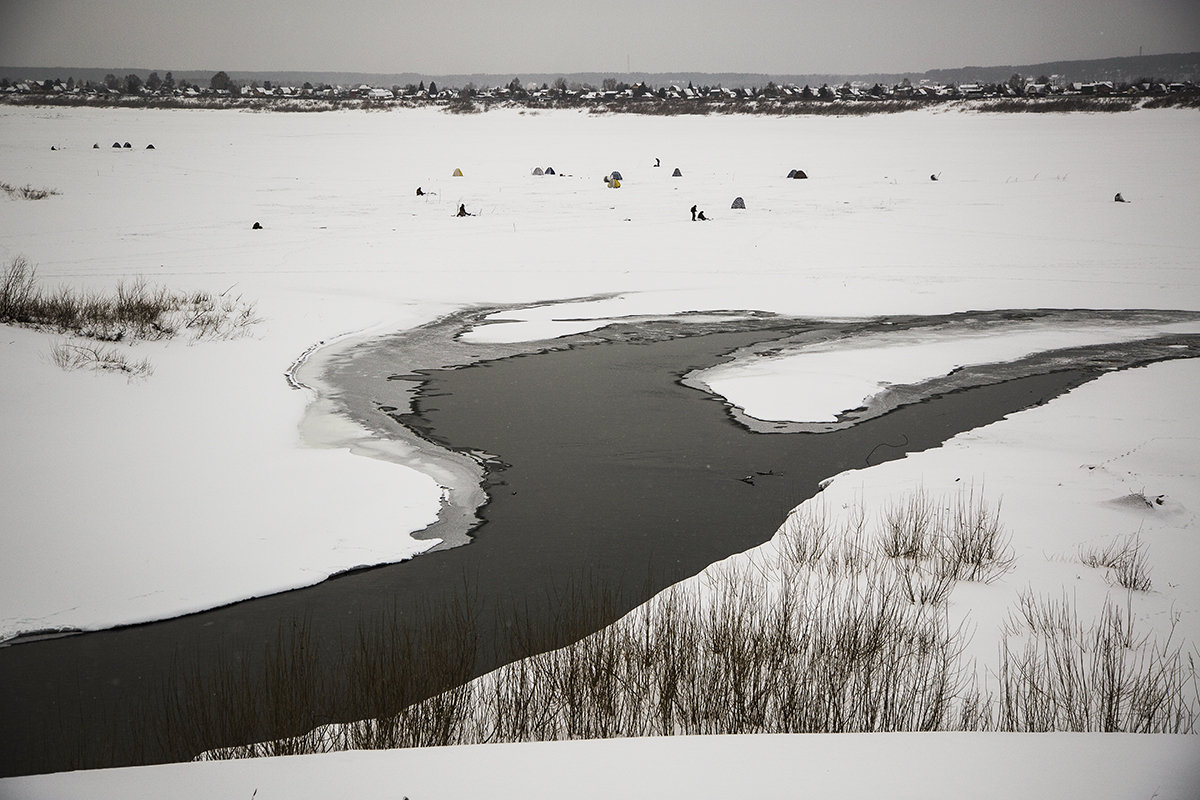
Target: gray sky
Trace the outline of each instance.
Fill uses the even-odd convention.
[[[190,0],[0,0],[0,65],[263,71],[277,70],[446,73],[605,72],[644,71],[756,72],[777,74],[899,72],[971,65],[982,66],[1105,57],[1200,50],[1200,3],[1195,0],[959,0],[662,0],[658,2],[555,0],[444,0],[440,2],[397,0]]]

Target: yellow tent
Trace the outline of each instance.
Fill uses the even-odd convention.
[[[463,174],[461,170],[462,169],[456,168],[453,173],[452,177],[463,177]]]
[[[621,186],[620,181],[614,178],[608,184],[609,188],[620,188]]]

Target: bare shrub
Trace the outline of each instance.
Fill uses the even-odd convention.
[[[1194,660],[1168,638],[1161,644],[1147,635],[1136,634],[1131,611],[1106,600],[1097,621],[1088,626],[1080,622],[1075,605],[1069,598],[1043,599],[1025,594],[1011,618],[1000,649],[998,726],[1005,731],[1081,731],[1151,733],[1194,733],[1197,716],[1197,675]]]
[[[38,200],[47,198],[47,197],[61,194],[58,190],[46,188],[35,188],[28,184],[24,186],[20,187],[4,182],[0,182],[0,190],[6,193],[10,198],[30,200]]]
[[[939,539],[941,535],[939,514],[937,506],[923,489],[919,489],[896,502],[890,504],[884,509],[881,545],[884,553],[888,558],[915,559],[929,559],[939,551]]]
[[[30,266],[24,257],[16,256],[0,276],[0,322],[23,322],[31,315],[33,302],[38,295],[36,287],[36,270]]]
[[[1011,536],[1005,532],[999,518],[1000,504],[993,510],[981,492],[977,498],[973,486],[966,490],[960,490],[950,505],[944,541],[947,552],[944,557],[955,565],[955,576],[961,580],[989,583],[1009,572],[1014,567],[1014,556],[1011,546]]]
[[[179,315],[182,327],[190,331],[195,339],[229,339],[247,335],[251,327],[261,321],[254,303],[243,300],[242,295],[230,296],[226,293],[215,295],[198,291],[182,307]]]
[[[862,573],[874,566],[877,560],[875,539],[868,532],[866,524],[866,513],[861,503],[846,508],[838,534],[825,552],[820,565],[828,574],[849,576]]]
[[[854,574],[864,571],[874,558],[875,542],[867,532],[865,511],[860,503],[846,508],[838,526],[831,523],[827,509],[822,505],[805,505],[788,517],[777,533],[778,552],[782,569],[788,571],[800,568],[820,569],[829,574]]]
[[[253,303],[225,292],[215,295],[205,292],[186,293],[151,287],[142,279],[119,283],[113,294],[82,293],[65,286],[51,292],[42,291],[37,284],[35,271],[23,257],[15,257],[0,276],[0,322],[50,328],[102,341],[156,340],[176,335],[182,330],[188,330],[194,339],[226,339],[246,335],[251,327],[260,321]]]
[[[1122,112],[1134,110],[1137,106],[1135,98],[1119,97],[1103,97],[1073,95],[1044,98],[997,99],[978,101],[974,108],[978,112],[1003,113],[1051,113],[1074,112]]]
[[[993,510],[981,493],[977,497],[973,486],[941,501],[935,501],[921,488],[885,508],[878,540],[882,554],[890,559],[899,577],[899,586],[911,603],[938,605],[948,598],[956,582],[962,580],[990,583],[1013,569],[1015,560],[1010,541],[999,520],[999,505]]]
[[[147,358],[132,363],[125,354],[112,347],[104,347],[92,344],[80,344],[64,342],[52,347],[51,358],[54,364],[65,370],[91,369],[98,371],[110,371],[123,373],[132,378],[146,378],[153,374],[153,367]]]
[[[829,517],[822,505],[819,509],[815,504],[811,503],[802,506],[788,516],[776,535],[780,556],[788,562],[797,566],[815,567],[823,558],[833,540]]]
[[[1150,591],[1152,584],[1149,574],[1148,555],[1138,532],[1125,537],[1119,537],[1104,545],[1081,545],[1079,549],[1079,560],[1087,566],[1107,569],[1109,580],[1126,589],[1137,591]]]
[[[921,605],[937,605],[946,601],[958,581],[951,561],[941,558],[934,558],[929,560],[911,559],[898,559],[893,563],[899,578],[899,586],[910,603]]]
[[[1142,107],[1147,109],[1164,108],[1200,108],[1200,92],[1193,91],[1185,93],[1177,93],[1149,98],[1143,102]]]

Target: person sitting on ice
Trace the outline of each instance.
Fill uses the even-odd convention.
[[[708,219],[705,215],[703,211],[700,211],[698,214],[697,219],[701,221],[708,221]]]
[[[416,190],[416,196],[424,196],[424,192],[422,188],[423,187],[418,186]]]
[[[1114,197],[1114,201],[1119,203],[1123,203],[1128,202],[1123,198],[1122,194],[1118,192]]]
[[[456,216],[461,217],[470,216],[474,215],[465,210],[465,204],[460,204],[458,211]]]

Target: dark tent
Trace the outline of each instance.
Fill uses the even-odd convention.
[[[151,150],[155,149],[155,146],[152,144],[148,144],[146,148],[146,149]]]
[[[542,169],[539,167],[535,167],[532,172],[532,175],[536,176],[540,176],[544,174]]]
[[[555,170],[551,167],[547,167],[544,171],[545,176],[546,175],[556,175]]]
[[[120,149],[122,145],[118,142],[114,142],[112,146],[114,148]]]
[[[132,145],[128,142],[124,142],[123,148],[127,149],[131,149]]]
[[[788,176],[794,179],[804,179],[808,178],[807,174],[802,170],[796,169]]]
[[[99,147],[98,143],[94,143],[93,148],[94,149],[99,149]]]
[[[745,204],[743,199],[740,195],[734,199],[730,209],[746,209]]]
[[[672,177],[682,177],[682,174],[679,168],[675,168],[672,174]]]
[[[615,180],[619,181],[624,179],[620,172],[616,171],[612,171],[609,176],[609,180]]]

